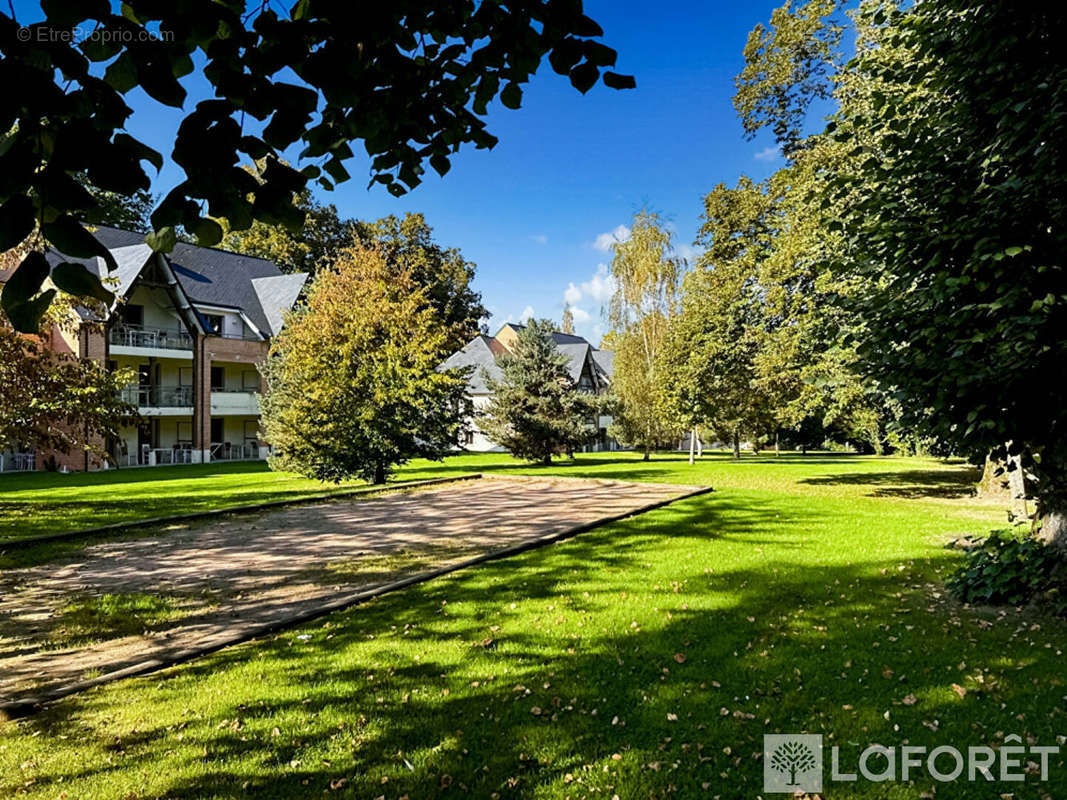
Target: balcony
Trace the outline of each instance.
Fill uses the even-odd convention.
[[[161,386],[128,386],[122,392],[121,397],[123,401],[136,406],[140,409],[181,409],[183,413],[190,413],[193,405],[193,387],[188,385],[182,386]]]
[[[122,323],[112,327],[109,333],[109,340],[113,348],[119,348],[117,352],[121,354],[121,348],[130,348],[138,350],[168,350],[191,351],[193,347],[193,338],[188,332],[179,328],[169,329],[156,328]]]
[[[209,456],[211,462],[224,461],[257,460],[264,460],[272,456],[272,449],[270,445],[261,444],[256,441],[249,441],[242,444],[232,444],[228,442],[214,442],[210,444]]]
[[[36,456],[34,452],[13,452],[9,453],[0,453],[0,472],[27,471],[34,471],[36,468]]]
[[[260,411],[258,388],[225,389],[213,387],[211,393],[211,404],[210,411],[213,416],[228,415],[259,415]]]

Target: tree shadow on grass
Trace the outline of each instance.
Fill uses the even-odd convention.
[[[762,733],[807,731],[833,735],[853,764],[860,744],[999,744],[1012,731],[1052,745],[1064,716],[1057,655],[1044,643],[1062,639],[1065,627],[1055,622],[1036,634],[1014,614],[997,625],[934,594],[953,554],[937,550],[914,562],[869,559],[833,566],[805,563],[780,550],[758,567],[731,568],[686,555],[711,537],[732,545],[760,539],[786,547],[806,542],[803,515],[772,535],[764,532],[771,505],[736,518],[729,503],[713,496],[686,501],[658,520],[640,517],[562,544],[409,589],[265,642],[234,648],[168,673],[72,699],[21,725],[23,735],[49,737],[61,750],[71,738],[95,742],[113,763],[78,761],[35,776],[40,791],[89,795],[90,780],[116,779],[114,796],[129,792],[178,798],[421,797],[607,797],[752,798],[762,787]],[[833,798],[913,798],[933,787],[927,779],[911,785],[860,783],[830,787]],[[1016,798],[1067,795],[1067,771],[1054,756],[1049,784],[1012,784]],[[145,711],[135,724],[110,722],[116,697],[136,686]],[[665,545],[665,534],[678,546],[676,572],[651,578],[643,567]],[[964,782],[937,786],[937,799],[976,797],[974,786]],[[4,775],[0,788],[15,792],[14,778]]]
[[[875,497],[894,497],[908,499],[936,498],[941,499],[955,499],[975,496],[977,482],[981,476],[981,470],[968,465],[939,470],[910,470],[895,472],[870,472],[848,473],[801,479],[799,483],[810,485],[833,485],[869,486],[873,489],[868,495]]]

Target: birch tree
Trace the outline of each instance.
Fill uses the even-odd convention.
[[[613,391],[619,403],[612,432],[622,443],[643,448],[645,460],[649,460],[652,448],[675,437],[679,432],[679,420],[667,413],[660,363],[661,353],[670,322],[677,315],[682,278],[687,264],[676,254],[671,233],[655,212],[643,210],[634,216],[629,239],[614,244],[611,270],[616,286],[609,305],[609,321],[614,335],[615,359]]]

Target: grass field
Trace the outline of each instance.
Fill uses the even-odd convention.
[[[237,647],[152,677],[122,682],[69,699],[37,717],[0,727],[0,797],[137,798],[458,797],[613,798],[755,798],[762,793],[762,733],[821,732],[841,748],[842,767],[851,772],[866,743],[999,747],[1011,733],[1045,746],[1066,732],[1062,651],[1067,626],[1018,611],[962,608],[945,596],[943,580],[960,556],[942,545],[947,537],[1003,525],[1003,509],[969,498],[972,471],[932,460],[812,455],[731,460],[715,454],[692,468],[680,457],[644,463],[627,455],[601,454],[547,469],[524,467],[499,456],[462,457],[434,467],[417,463],[400,478],[494,469],[714,485],[718,490],[544,549],[423,584],[265,641]],[[921,771],[914,782],[832,784],[830,798],[984,798],[1067,797],[1065,756],[1054,755],[1048,782],[934,784]]]

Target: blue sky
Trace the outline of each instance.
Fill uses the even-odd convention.
[[[760,179],[782,165],[769,136],[746,142],[731,103],[734,76],[742,66],[742,51],[748,32],[782,2],[728,2],[689,0],[663,3],[587,0],[584,8],[605,30],[604,42],[619,52],[617,71],[636,75],[637,90],[614,91],[599,85],[583,97],[545,64],[525,91],[523,107],[515,112],[496,105],[490,110],[489,127],[501,140],[494,150],[460,152],[444,179],[430,171],[424,183],[404,198],[394,198],[379,187],[368,190],[368,162],[357,157],[347,164],[353,180],[318,198],[336,204],[342,215],[366,218],[421,210],[443,244],[457,247],[478,266],[476,285],[493,314],[489,330],[529,312],[559,320],[566,296],[575,305],[579,332],[599,342],[602,303],[608,287],[604,272],[611,254],[597,247],[644,205],[660,213],[676,228],[679,245],[691,245],[699,223],[703,195],[721,181],[731,185],[742,173]],[[159,107],[136,89],[127,98],[134,112],[129,131],[168,156],[179,113]],[[194,74],[186,79],[188,109],[208,94],[206,82]],[[168,163],[152,187],[161,195],[181,179],[181,171]],[[38,3],[15,3],[20,23],[42,18]]]

